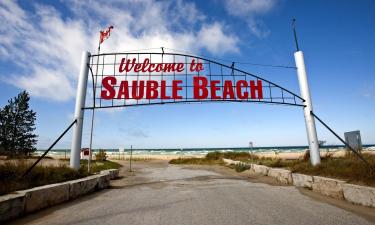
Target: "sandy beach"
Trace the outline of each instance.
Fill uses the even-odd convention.
[[[200,158],[205,157],[205,154],[164,154],[160,155],[152,154],[137,154],[132,156],[132,161],[138,161],[161,160],[168,161],[172,159],[183,158],[192,158],[190,157]],[[302,159],[305,153],[306,152],[261,152],[257,153],[252,153],[260,157],[288,160]],[[40,164],[48,166],[53,165],[59,165],[64,164],[69,165],[69,153],[67,156],[63,155],[47,155],[48,157],[41,160]],[[322,150],[320,154],[322,158],[328,155],[332,157],[343,157],[348,152],[345,150],[339,150],[331,150],[330,151]],[[130,156],[129,153],[110,153],[107,155],[109,160],[129,160]],[[375,151],[371,150],[364,150],[361,152],[368,154],[375,154]],[[6,160],[1,159],[0,163],[3,163],[11,161],[18,161],[18,159]],[[38,159],[28,159],[23,161],[34,162]],[[93,160],[95,160],[95,156],[93,154]]]
[[[201,158],[205,156],[206,155],[198,154],[166,154],[164,155],[133,155],[133,159],[136,160],[151,160],[155,159],[160,160],[169,160],[179,158],[187,158],[192,157]],[[276,158],[287,160],[300,159],[304,157],[305,152],[278,152],[280,153],[274,152],[264,153],[260,152],[262,153],[252,153],[260,157],[272,158]],[[345,150],[334,150],[326,151],[324,150],[320,152],[321,157],[327,157],[325,156],[330,155],[333,157],[343,157],[348,152]],[[114,153],[114,154],[109,155],[109,159],[118,160],[128,160],[130,157],[130,155],[126,153],[122,154],[118,154]],[[370,154],[375,154],[375,151],[365,150],[364,149],[363,153]]]

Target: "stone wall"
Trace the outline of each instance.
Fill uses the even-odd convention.
[[[106,188],[110,185],[110,180],[118,178],[119,172],[118,168],[109,170],[101,171],[100,174],[95,175],[76,180],[60,183],[41,186],[26,190],[18,191],[15,193],[0,196],[0,223],[5,221],[25,215],[47,207],[59,204],[79,197],[92,192]]]
[[[314,176],[296,173],[292,173],[291,171],[285,169],[266,167],[268,166],[253,164],[249,164],[252,172],[262,175],[272,177],[279,181],[280,183],[293,185],[297,187],[302,187],[307,188],[313,191],[332,198],[343,199],[354,204],[356,204],[371,207],[375,207],[375,188],[373,187],[362,186],[346,183],[345,181],[329,178],[317,176]],[[228,164],[237,164],[242,162],[232,160],[224,159],[224,162]]]

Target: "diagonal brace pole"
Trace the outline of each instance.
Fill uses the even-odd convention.
[[[325,123],[316,115],[311,111],[310,112],[312,116],[313,116],[325,127],[335,136],[350,150],[359,158],[366,164],[374,171],[375,171],[375,168],[360,154],[355,150],[346,142],[337,134]]]
[[[78,120],[74,120],[69,126],[55,141],[38,159],[23,175],[22,177],[24,177],[38,164],[40,160],[44,158],[46,155],[58,142],[70,129],[77,121]]]

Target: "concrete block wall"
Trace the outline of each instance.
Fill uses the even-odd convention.
[[[110,180],[118,178],[119,170],[115,169],[103,171],[99,174],[76,180],[61,183],[46,185],[16,192],[11,194],[0,196],[0,223],[31,213],[44,208],[62,203],[79,197],[92,192],[106,188],[110,185]]]
[[[371,187],[356,185],[347,183],[344,181],[325,177],[308,175],[296,173],[292,173],[291,171],[285,169],[275,168],[271,168],[263,165],[253,164],[249,164],[252,172],[262,175],[272,177],[284,184],[288,184],[293,185],[297,187],[302,187],[307,188],[313,191],[321,194],[327,196],[338,199],[343,199],[354,204],[356,204],[371,207],[375,207],[375,188]],[[236,164],[242,162],[232,160],[224,159],[224,162],[228,164]]]

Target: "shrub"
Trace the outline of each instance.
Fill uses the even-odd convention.
[[[235,168],[236,172],[242,172],[246,170],[249,170],[251,168],[250,165],[243,163],[239,163],[235,165]]]
[[[106,161],[107,157],[106,151],[101,149],[100,149],[98,153],[95,154],[96,160],[101,161]]]
[[[214,152],[207,153],[207,155],[205,157],[206,159],[211,160],[218,160],[223,158],[223,153],[216,151]]]
[[[307,162],[308,161],[310,160],[310,150],[306,150],[303,156],[303,161]]]

